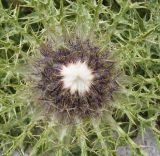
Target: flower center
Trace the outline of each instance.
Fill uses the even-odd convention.
[[[71,94],[73,94],[77,91],[78,93],[82,95],[83,94],[86,92],[88,92],[92,83],[94,76],[92,73],[92,71],[85,62],[83,62],[79,61],[75,63],[71,63],[66,66],[63,66],[60,74],[63,78],[62,77],[63,87],[65,89],[70,89]]]

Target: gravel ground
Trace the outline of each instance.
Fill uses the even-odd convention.
[[[144,138],[141,138],[143,137],[139,135],[134,141],[141,146],[144,151],[145,151],[148,156],[160,156],[160,147],[157,146],[156,140],[152,131],[148,128],[147,127],[145,134],[144,133]],[[118,148],[117,153],[118,156],[131,156],[131,154],[129,146],[122,146]]]

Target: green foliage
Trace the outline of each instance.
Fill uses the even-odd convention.
[[[54,155],[61,156],[65,156],[69,155],[78,156],[116,155],[116,149],[121,145],[127,144],[131,147],[133,155],[145,155],[144,151],[136,144],[134,143],[133,139],[139,133],[143,134],[146,127],[150,127],[153,131],[157,139],[157,143],[160,143],[160,34],[160,4],[159,0],[138,1],[134,0],[79,0],[75,1],[68,0],[64,1],[41,0],[2,0],[0,3],[0,155],[8,156],[12,155],[16,150],[23,156],[27,151],[32,156]],[[118,59],[118,66],[123,74],[119,83],[120,89],[115,95],[115,99],[112,104],[112,109],[107,111],[102,119],[92,119],[89,121],[81,121],[75,125],[62,125],[54,120],[47,119],[44,112],[39,111],[39,108],[35,106],[29,96],[28,83],[25,81],[23,73],[27,72],[26,62],[35,56],[37,47],[49,37],[53,37],[56,40],[61,41],[55,37],[64,34],[70,34],[75,33],[82,38],[88,36],[92,38],[105,49],[109,49]],[[24,66],[23,71],[20,67]]]

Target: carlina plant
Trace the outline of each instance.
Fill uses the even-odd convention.
[[[28,65],[30,69],[29,77],[30,85],[29,90],[36,109],[40,107],[40,109],[44,117],[52,126],[57,125],[58,134],[57,138],[63,146],[68,146],[68,143],[72,140],[69,138],[79,136],[78,141],[81,147],[81,155],[87,155],[88,152],[87,147],[87,142],[85,137],[88,137],[85,131],[87,124],[90,128],[92,124],[95,133],[100,141],[100,145],[102,146],[102,155],[109,155],[108,147],[102,135],[100,124],[104,117],[105,121],[109,125],[121,135],[131,143],[133,149],[139,148],[125,133],[112,117],[114,109],[114,103],[117,99],[115,92],[122,90],[118,84],[123,74],[119,69],[119,60],[115,57],[114,52],[102,48],[100,45],[96,44],[96,38],[87,37],[83,38],[77,35],[71,37],[63,34],[58,41],[53,41],[50,35],[51,39],[44,43],[41,43],[33,59],[29,60]],[[61,146],[62,149],[58,149],[57,155],[63,155],[66,153]],[[143,153],[140,149],[139,153]],[[58,42],[61,41],[61,44]]]
[[[94,125],[95,131],[101,141],[105,155],[108,153],[107,147],[105,147],[105,143],[102,138],[99,127],[99,123],[101,119],[106,114],[106,110],[113,111],[111,105],[114,100],[113,93],[118,90],[118,79],[120,71],[118,71],[118,65],[115,64],[119,63],[113,55],[112,52],[106,49],[104,50],[100,45],[96,44],[96,40],[88,37],[82,38],[77,35],[73,35],[66,37],[68,35],[63,35],[59,41],[53,41],[52,38],[46,42],[40,44],[39,48],[37,48],[37,55],[33,57],[33,59],[29,61],[29,65],[30,71],[29,77],[31,78],[30,87],[30,92],[32,92],[32,98],[34,102],[36,108],[39,104],[42,112],[46,118],[54,123],[54,124],[61,125],[59,128],[59,136],[60,142],[67,142],[63,140],[66,139],[68,144],[68,139],[71,140],[65,135],[69,134],[73,137],[77,135],[80,137],[78,139],[81,145],[82,151],[82,155],[87,155],[86,145],[85,134],[82,133],[83,127],[88,124]],[[62,156],[65,152],[61,150],[57,153]],[[78,132],[74,133],[75,129]],[[61,40],[61,45],[59,42]]]
[[[160,63],[159,46],[160,40],[159,36],[160,6],[159,0],[146,1],[130,0],[53,0],[18,0],[12,1],[2,0],[0,3],[0,64],[0,155],[5,156],[19,155],[40,156],[119,156],[118,150],[120,146],[127,145],[130,149],[130,155],[137,156],[144,156],[148,155],[144,151],[147,147],[136,144],[135,138],[141,134],[144,134],[146,127],[150,127],[159,141],[160,135],[160,128],[159,124],[160,112],[160,99],[159,95],[160,91],[159,84]]]
[[[115,129],[117,124],[113,123],[111,115],[114,109],[112,105],[115,99],[113,94],[121,88],[118,85],[119,78],[122,73],[118,69],[118,60],[113,54],[113,52],[103,48],[96,43],[96,39],[89,37],[82,38],[75,32],[78,35],[73,35],[66,37],[68,35],[64,35],[57,41],[53,41],[51,35],[49,40],[41,44],[36,50],[36,55],[29,59],[27,68],[30,69],[26,77],[29,84],[29,91],[33,102],[36,109],[40,109],[43,115],[47,120],[53,124],[59,125],[58,129],[60,142],[67,142],[71,139],[65,135],[69,134],[73,137],[77,135],[81,138],[78,138],[81,145],[83,155],[87,155],[87,150],[85,149],[87,146],[84,133],[80,134],[86,124],[93,125],[96,133],[97,134],[103,148],[103,153],[108,156],[108,151],[100,131],[99,125],[103,117],[106,116],[108,124],[111,123]],[[63,155],[63,150],[58,151],[58,155]],[[78,135],[74,133],[76,127],[77,131]],[[58,42],[61,41],[61,44]]]

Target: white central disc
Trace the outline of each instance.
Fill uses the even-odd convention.
[[[74,94],[77,90],[79,94],[85,94],[83,93],[88,92],[92,83],[94,76],[92,73],[92,71],[85,62],[84,62],[79,61],[75,63],[71,63],[66,66],[63,66],[60,74],[63,76],[62,81],[65,89],[70,89],[71,94]]]

